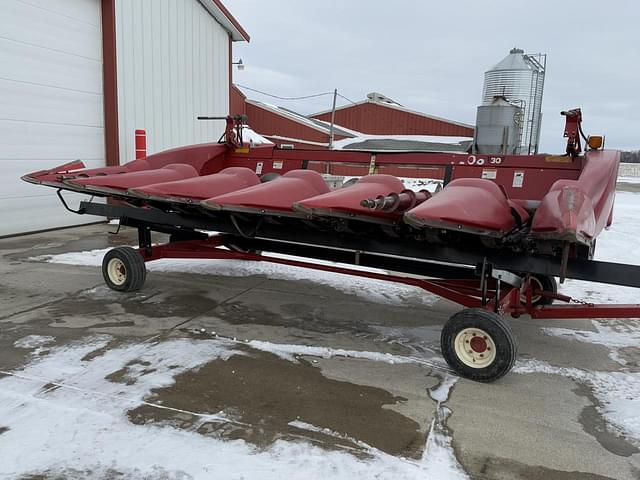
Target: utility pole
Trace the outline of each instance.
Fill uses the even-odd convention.
[[[335,115],[336,105],[337,93],[337,89],[338,88],[334,89],[333,101],[331,119],[329,137],[329,147],[330,151],[333,147],[334,139],[334,131]]]

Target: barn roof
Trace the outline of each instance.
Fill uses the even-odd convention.
[[[394,102],[394,103],[365,99],[365,100],[341,106],[336,108],[336,111],[345,110],[355,108],[361,105],[370,104],[381,107],[393,109],[409,114],[418,116],[433,120],[444,122],[465,128],[474,129],[475,126],[456,121],[428,114],[410,109],[400,105]],[[311,115],[309,117],[317,117],[331,112],[331,108]]]

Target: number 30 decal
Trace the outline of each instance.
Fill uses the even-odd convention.
[[[472,165],[476,165],[481,166],[487,163],[494,165],[498,165],[502,163],[503,159],[500,157],[491,157],[485,160],[484,158],[478,158],[474,155],[470,155],[467,160],[467,164]]]

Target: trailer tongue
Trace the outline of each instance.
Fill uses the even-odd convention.
[[[529,315],[533,318],[640,318],[640,305],[600,305],[577,303],[557,292],[556,276],[640,288],[640,267],[592,260],[597,236],[611,221],[620,153],[601,149],[595,140],[584,154],[580,144],[580,110],[566,112],[567,154],[560,156],[536,155],[485,155],[465,153],[395,153],[340,151],[281,150],[273,146],[246,148],[242,143],[241,122],[228,119],[224,143],[189,146],[155,154],[122,166],[88,170],[79,162],[23,176],[24,181],[54,187],[66,208],[63,191],[68,190],[113,199],[107,203],[84,201],[74,213],[120,218],[120,224],[139,229],[139,248],[119,247],[108,252],[103,261],[103,274],[108,287],[122,292],[142,288],[146,275],[145,262],[166,258],[234,259],[264,261],[387,280],[416,286],[466,307],[447,322],[441,336],[442,353],[449,365],[462,376],[480,381],[492,381],[508,373],[517,358],[517,342],[504,316]],[[406,188],[400,177],[418,177],[440,182],[436,191]],[[332,190],[321,174],[361,176],[357,182]],[[348,266],[335,266],[269,255],[264,252],[337,262]],[[152,242],[152,231],[170,234],[170,243],[158,245]],[[347,265],[373,267],[394,273],[373,273]]]

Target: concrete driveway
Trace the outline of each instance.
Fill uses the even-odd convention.
[[[139,293],[119,294],[104,287],[99,267],[51,263],[52,255],[95,250],[135,242],[135,231],[107,235],[112,226],[96,225],[0,241],[0,478],[321,478],[640,479],[640,439],[635,434],[640,426],[640,348],[624,339],[640,338],[640,322],[594,323],[590,321],[542,322],[523,318],[511,321],[520,343],[520,359],[513,373],[493,384],[477,384],[454,376],[439,357],[439,328],[459,308],[413,288],[352,279],[338,275],[331,279],[308,277],[294,269],[274,271],[242,266],[234,273],[211,262],[172,264],[150,269],[146,285]]]

